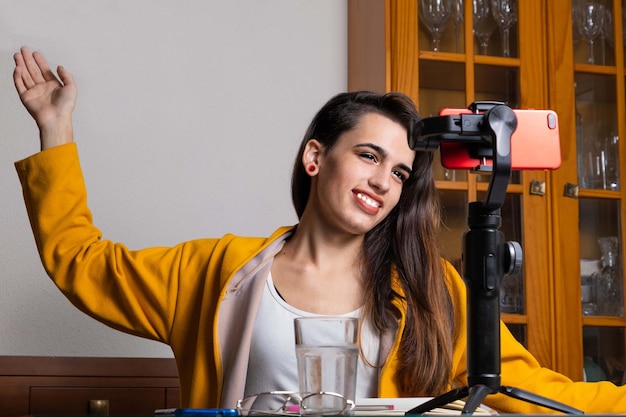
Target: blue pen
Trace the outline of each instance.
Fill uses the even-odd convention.
[[[166,416],[183,417],[187,416],[192,417],[230,417],[239,416],[239,413],[237,409],[224,408],[206,409],[182,408],[174,408],[172,409],[160,409],[155,411],[155,416]]]

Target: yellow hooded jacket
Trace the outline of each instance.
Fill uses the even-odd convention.
[[[43,265],[57,286],[76,307],[111,327],[135,335],[163,342],[171,346],[178,368],[181,390],[181,405],[185,407],[232,407],[244,392],[251,331],[267,273],[275,254],[292,231],[292,227],[280,228],[268,238],[255,238],[227,235],[217,239],[198,239],[175,246],[130,250],[121,244],[102,239],[102,234],[93,224],[76,145],[67,144],[44,151],[16,163],[32,228]],[[574,382],[559,374],[540,366],[533,356],[510,334],[505,325],[501,324],[502,385],[520,388],[561,402],[589,413],[626,412],[626,389],[607,382],[589,383]],[[455,386],[466,386],[466,298],[465,285],[454,269],[446,263],[448,285],[455,310],[455,320],[459,328],[455,342],[451,380]],[[381,349],[385,362],[379,374],[379,397],[396,397],[400,395],[394,377],[398,364],[397,349],[405,322],[402,316],[395,327],[381,336]],[[549,410],[499,394],[487,396],[484,403],[502,412],[525,413],[545,413]]]

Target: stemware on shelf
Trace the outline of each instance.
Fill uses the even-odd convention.
[[[462,24],[464,20],[464,4],[463,0],[452,0],[452,20],[454,25],[455,35],[455,51],[459,53],[460,36],[460,32],[462,28]]]
[[[493,17],[500,29],[502,48],[502,56],[506,57],[510,57],[510,44],[509,37],[510,29],[517,21],[517,0],[491,0],[491,8]]]
[[[431,35],[432,45],[432,50],[436,52],[439,51],[439,44],[443,33],[450,20],[452,13],[452,0],[420,0],[419,5],[419,15],[423,22],[425,24]]]
[[[482,55],[487,55],[488,44],[491,36],[497,25],[490,11],[490,0],[473,0],[473,27],[474,33],[478,40],[480,45],[480,50]]]
[[[602,42],[601,45],[601,57],[602,65],[606,65],[606,47],[609,46],[612,50],[614,47],[614,33],[613,18],[612,13],[610,9],[604,6],[604,15],[602,29],[600,36]]]
[[[586,129],[581,114],[576,110],[576,131],[578,162],[578,180],[581,188],[586,189],[600,189],[616,191],[620,189],[619,168],[619,136],[613,132],[600,128],[596,126],[592,127],[590,132]]]
[[[581,1],[573,6],[577,9],[573,16],[576,18],[575,24],[581,36],[586,39],[588,46],[588,56],[587,63],[595,65],[594,42],[602,33],[606,14],[605,7],[599,3],[591,1]]]
[[[579,10],[580,9],[578,6],[577,1],[581,1],[579,0],[574,0],[573,4],[572,5],[572,16],[573,28],[572,32],[573,38],[573,45],[575,46],[579,44],[581,37],[580,31],[578,28]]]
[[[596,286],[597,314],[602,315],[623,317],[624,312],[623,307],[623,296],[621,266],[619,256],[619,239],[614,236],[610,237],[602,237],[597,240],[599,244],[602,252],[602,269],[592,275],[592,280]]]

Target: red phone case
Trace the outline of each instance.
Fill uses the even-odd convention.
[[[524,110],[514,109],[517,119],[517,127],[511,138],[511,155],[512,169],[527,170],[551,170],[559,168],[561,164],[560,142],[558,120],[556,113],[551,110]],[[470,156],[469,148],[461,142],[442,142],[440,146],[441,162],[446,169],[472,169],[481,164],[481,160]],[[461,109],[447,108],[440,111],[440,116],[453,115],[464,113],[473,113],[468,109]],[[487,165],[491,164],[491,160],[487,160]]]

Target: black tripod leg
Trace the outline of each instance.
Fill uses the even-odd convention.
[[[461,414],[465,415],[469,414],[473,414],[476,409],[477,409],[485,398],[485,397],[493,392],[491,388],[485,385],[473,385],[469,390],[469,395],[467,399],[464,407]]]
[[[544,407],[567,414],[584,414],[584,412],[548,398],[517,388],[506,386],[500,386],[500,392],[513,398]]]
[[[469,393],[468,387],[464,387],[460,388],[454,389],[430,400],[406,412],[405,415],[423,414],[436,408],[443,406],[460,399],[467,397]]]

